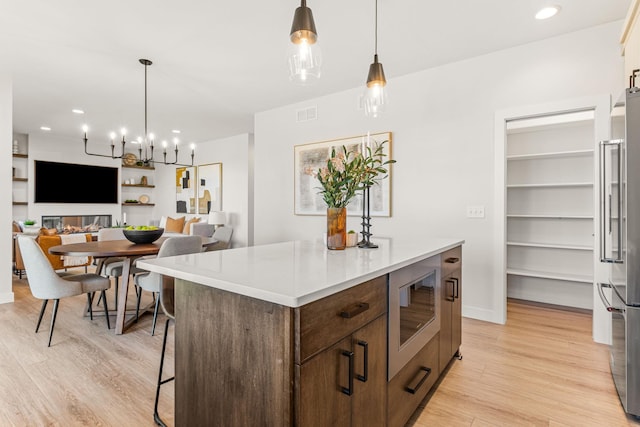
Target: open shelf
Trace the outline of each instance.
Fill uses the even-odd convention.
[[[555,152],[537,153],[533,154],[515,155],[508,155],[506,160],[524,160],[541,159],[550,158],[573,157],[587,156],[595,154],[593,149],[586,149],[584,150],[561,151]]]
[[[575,282],[593,284],[593,276],[574,274],[560,273],[540,271],[519,269],[513,269],[507,268],[507,275],[513,275],[546,279],[568,281]]]
[[[593,247],[585,245],[577,245],[555,244],[541,243],[525,242],[521,242],[507,241],[507,246],[533,247],[538,248],[563,249],[570,250],[589,251],[593,251]]]
[[[151,185],[135,184],[122,184],[122,187],[126,187],[143,188],[155,188],[155,185]]]
[[[26,178],[21,178],[13,177],[13,179],[11,179],[15,182],[26,182],[29,180]]]
[[[548,214],[506,214],[507,218],[529,218],[552,219],[570,219],[591,220],[595,219],[593,215],[570,215],[556,214],[552,215]]]
[[[548,183],[526,184],[511,184],[507,185],[507,188],[551,188],[574,187],[592,187],[594,183],[588,182],[569,182],[567,183]]]
[[[28,202],[17,202],[15,201],[11,203],[15,206],[21,205],[19,206],[24,206],[28,205]]]
[[[12,156],[15,158],[22,158],[27,159],[28,157],[28,155],[26,154],[13,153]]]
[[[153,203],[122,203],[122,206],[155,206],[155,204]]]
[[[151,166],[147,166],[129,165],[122,165],[122,168],[138,169],[151,170],[155,170],[155,167]]]

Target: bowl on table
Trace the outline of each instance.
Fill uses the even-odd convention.
[[[137,229],[123,229],[123,233],[126,238],[130,241],[134,243],[140,244],[147,243],[151,243],[157,240],[164,233],[164,228],[158,228],[156,229],[145,229],[141,230]]]

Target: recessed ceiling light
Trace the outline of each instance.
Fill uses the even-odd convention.
[[[179,130],[175,129],[171,131],[173,132],[172,133],[176,134],[180,134],[182,132]]]
[[[72,112],[76,114],[84,114],[85,112],[83,110],[79,109],[73,109]]]
[[[51,131],[51,128],[47,126],[41,126],[40,129],[44,131]]]
[[[560,6],[554,5],[555,6],[551,6],[545,7],[538,11],[535,16],[536,19],[541,20],[547,19],[552,17],[556,15],[560,10]]]

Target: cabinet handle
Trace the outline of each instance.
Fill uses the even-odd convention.
[[[357,374],[356,377],[359,380],[363,382],[367,382],[368,378],[368,342],[359,340],[358,339],[357,344],[358,346],[362,346],[364,350],[363,363],[364,375],[361,375]]]
[[[341,391],[345,394],[349,396],[353,395],[353,379],[354,357],[353,359],[354,353],[351,351],[343,350],[341,354],[342,355],[347,357],[349,362],[348,375],[348,387],[341,386]]]
[[[445,258],[445,263],[456,263],[460,261],[460,258],[456,257],[451,257],[446,259]]]
[[[446,300],[452,302],[455,300],[455,284],[453,280],[454,279],[448,279],[444,282],[447,284],[451,284],[451,296],[449,296],[448,292],[447,295],[445,297]]]
[[[454,292],[454,299],[458,299],[459,297],[459,279],[457,278],[452,278],[451,280],[455,281]]]
[[[429,376],[431,372],[431,368],[426,367],[422,366],[419,371],[418,374],[424,372],[423,376],[415,386],[416,387],[406,386],[405,391],[406,391],[412,394],[415,394],[418,390],[424,383]]]
[[[360,314],[369,309],[369,304],[365,302],[361,302],[359,303],[355,303],[347,308],[342,310],[339,314],[342,318],[352,318]]]

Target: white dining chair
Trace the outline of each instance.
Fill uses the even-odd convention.
[[[93,321],[92,301],[94,293],[100,291],[104,300],[104,309],[108,330],[110,326],[108,308],[104,292],[110,287],[110,280],[94,273],[58,275],[53,269],[41,248],[32,238],[22,236],[18,237],[30,289],[34,297],[43,300],[37,323],[35,332],[38,332],[49,299],[54,299],[54,304],[48,342],[50,348],[60,298],[75,296],[87,293],[90,317]]]

